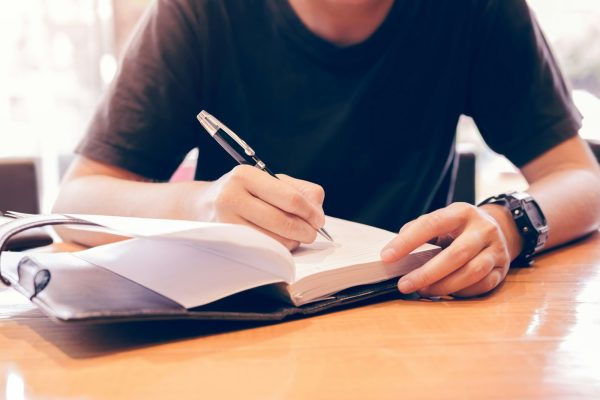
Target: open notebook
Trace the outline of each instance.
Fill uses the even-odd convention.
[[[77,266],[83,263],[115,274],[164,297],[186,309],[191,309],[206,305],[250,289],[261,287],[267,293],[296,306],[322,301],[348,288],[382,282],[404,274],[423,264],[440,250],[437,246],[425,244],[400,261],[389,264],[381,263],[379,254],[382,247],[394,237],[394,233],[365,225],[330,217],[326,219],[326,227],[335,240],[335,244],[319,238],[311,245],[302,245],[292,253],[276,241],[252,228],[238,225],[169,220],[83,215],[65,216],[97,225],[93,227],[78,227],[86,229],[106,229],[132,238],[126,240],[73,253],[59,254],[27,254],[28,262],[40,267],[58,265],[77,271]],[[2,253],[2,274],[16,283],[19,279],[19,266],[23,253]]]

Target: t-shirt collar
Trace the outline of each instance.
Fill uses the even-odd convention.
[[[270,0],[270,8],[277,26],[284,37],[292,44],[312,58],[319,62],[332,67],[351,68],[360,68],[371,64],[388,46],[395,34],[399,32],[398,28],[401,24],[402,6],[406,1],[400,0],[395,0],[388,14],[380,26],[365,41],[349,46],[341,47],[318,36],[307,28],[290,5],[288,0]]]

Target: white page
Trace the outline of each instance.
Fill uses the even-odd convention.
[[[268,273],[276,275],[284,281],[291,281],[293,277],[293,260],[288,250],[277,241],[262,233],[250,227],[241,225],[220,223],[211,223],[196,221],[157,219],[94,215],[79,215],[71,214],[70,216],[92,222],[132,237],[159,237],[165,241],[172,240],[187,243],[194,246],[199,246],[214,253],[226,254],[231,259],[243,263],[248,263]]]
[[[336,242],[332,243],[319,237],[315,242],[309,245],[302,245],[292,253],[296,268],[295,282],[306,277],[320,272],[338,269],[353,265],[364,264],[381,261],[380,252],[387,243],[395,237],[395,233],[366,225],[330,217],[326,217],[326,228]],[[426,250],[435,249],[436,246],[426,244],[418,248],[415,252]]]
[[[220,224],[197,221],[147,218],[129,217],[102,215],[66,214],[67,216],[91,222],[111,229],[128,236],[139,237],[166,235],[175,232],[196,229],[209,228],[216,225],[229,225],[227,224]],[[81,226],[75,225],[71,229],[78,229],[93,230],[94,227]]]
[[[169,298],[187,308],[195,307],[209,303],[241,291],[270,283],[281,282],[281,278],[215,253],[183,243],[168,240],[145,238],[138,238],[97,247],[74,253],[73,255],[95,265],[105,268],[142,285],[160,294]]]

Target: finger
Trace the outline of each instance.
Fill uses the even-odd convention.
[[[502,281],[506,275],[502,267],[494,267],[490,273],[478,282],[472,285],[457,292],[452,294],[459,297],[471,297],[487,293],[497,287]]]
[[[319,185],[312,182],[291,177],[287,175],[283,174],[276,174],[282,181],[287,183],[291,185],[304,194],[307,199],[312,202],[316,205],[322,207],[325,197],[325,193],[323,187]]]
[[[297,216],[281,210],[262,200],[248,194],[242,207],[237,211],[241,217],[255,225],[284,238],[303,243],[312,243],[316,238],[316,230],[304,220]]]
[[[297,241],[286,238],[275,233],[271,231],[265,229],[249,221],[238,215],[231,215],[221,221],[223,222],[249,226],[267,235],[276,240],[284,246],[289,250],[293,250],[298,247],[300,243]]]
[[[300,244],[300,242],[283,237],[273,232],[267,230],[249,222],[250,221],[246,221],[245,225],[246,224],[252,227],[276,240],[284,246],[290,251],[296,249]]]
[[[256,197],[288,213],[296,215],[309,223],[313,228],[318,229],[324,225],[325,221],[324,214],[322,208],[314,204],[310,201],[297,189],[293,186],[287,183],[273,177],[253,167],[247,167],[247,170],[242,173],[247,175],[241,180],[246,190]]]
[[[391,262],[396,261],[405,256],[418,247],[433,238],[450,233],[461,228],[466,224],[468,215],[461,211],[451,205],[447,207],[422,216],[413,221],[385,246],[381,253],[382,260],[385,262]]]
[[[414,270],[400,279],[398,283],[399,290],[404,293],[410,293],[418,291],[439,281],[462,267],[477,255],[488,245],[478,231],[472,230],[461,235],[448,247],[439,253],[422,266]]]
[[[497,258],[494,251],[488,247],[469,261],[461,268],[453,272],[444,278],[419,291],[419,294],[426,296],[442,296],[451,294],[475,284],[481,280],[490,273],[497,263]]]
[[[442,247],[446,247],[447,246],[442,246],[439,242],[439,237],[434,237],[428,240],[429,245],[430,244],[437,245]],[[400,233],[404,231],[410,226],[415,223],[415,220],[411,221],[410,221],[405,224],[400,228],[399,233]]]
[[[399,233],[403,232],[404,231],[409,227],[415,223],[415,220],[413,220],[406,223],[400,228]]]

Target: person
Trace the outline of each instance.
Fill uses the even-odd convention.
[[[529,245],[510,209],[496,201],[477,207],[466,203],[440,204],[438,194],[453,167],[456,124],[460,115],[472,116],[489,146],[518,165],[529,184],[527,192],[545,214],[549,235],[544,247],[554,247],[596,230],[600,215],[600,177],[596,160],[578,134],[582,120],[570,97],[569,90],[543,34],[525,0],[157,0],[149,8],[130,41],[116,78],[99,106],[63,184],[54,208],[56,212],[87,213],[229,222],[251,225],[291,248],[313,241],[327,214],[397,231],[398,235],[380,252],[384,262],[393,262],[425,242],[436,240],[445,247],[436,257],[399,280],[399,291],[427,296],[474,296],[489,292],[503,281],[511,264]],[[265,159],[272,170],[284,173],[278,180],[251,166],[237,166],[194,118],[204,108],[242,136]],[[187,152],[199,148],[196,181],[172,183],[168,179]],[[66,234],[65,238],[96,244],[100,239]],[[543,220],[532,223],[545,227]]]

